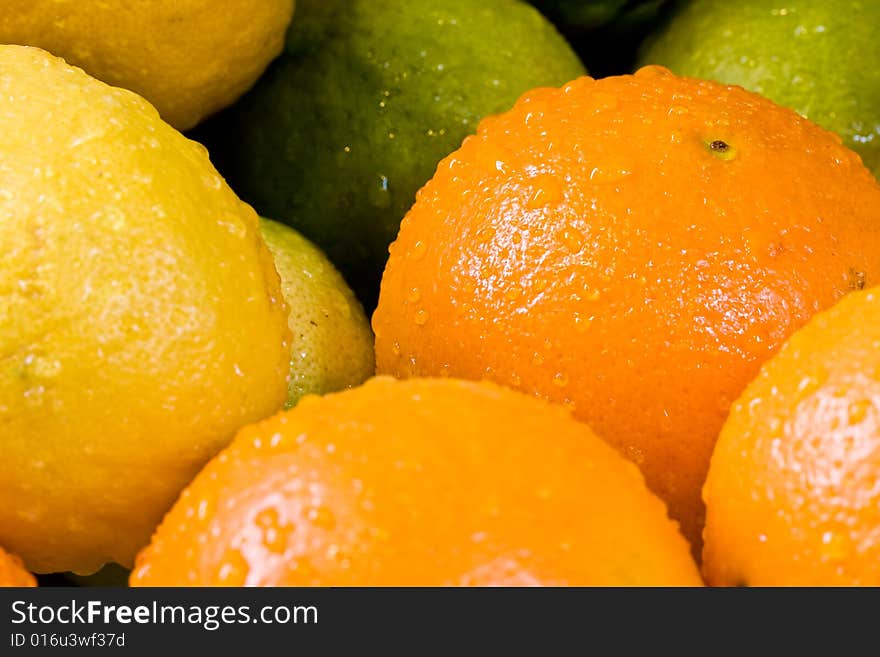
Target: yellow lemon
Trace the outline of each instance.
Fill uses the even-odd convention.
[[[286,310],[271,257],[260,237],[256,213],[234,195],[209,162],[206,150],[164,123],[153,108],[135,93],[107,86],[39,49],[0,45],[0,254],[0,501],[0,543],[21,556],[35,572],[72,570],[87,574],[109,560],[128,565],[185,484],[244,425],[274,412],[285,402],[290,344]]]
[[[206,116],[231,104],[253,84],[283,47],[285,32],[294,11],[294,0],[152,0],[148,2],[123,0],[4,0],[0,14],[0,43],[40,46],[106,82],[135,91],[148,99],[168,122],[182,130],[190,128]]]

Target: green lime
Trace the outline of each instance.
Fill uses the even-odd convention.
[[[289,324],[292,334],[292,347],[287,407],[292,407],[305,394],[324,394],[359,385],[374,373],[373,335],[362,307],[337,270],[321,251],[294,230],[275,221],[261,219],[261,232],[272,255],[281,280],[282,294],[289,308]]]
[[[880,40],[875,36],[880,28],[880,4],[874,0],[788,0],[782,4],[762,0],[696,0],[686,4],[642,55],[641,64],[661,64],[679,74],[716,80],[745,87],[793,109],[843,137],[845,143],[861,155],[866,165],[876,174],[880,173]]]
[[[558,86],[585,73],[582,64],[554,27],[531,6],[518,0],[437,0],[427,3],[398,0],[300,0],[285,52],[244,100],[218,122],[209,138],[215,159],[236,190],[263,214],[289,223],[327,252],[368,306],[374,304],[389,245],[420,187],[431,177],[439,161],[456,148],[484,116],[508,109],[522,93],[536,86]]]

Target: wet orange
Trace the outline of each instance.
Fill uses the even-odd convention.
[[[32,587],[36,586],[36,581],[32,574],[26,570],[20,558],[7,552],[0,548],[0,587]]]
[[[767,363],[734,406],[719,439],[704,490],[707,507],[704,568],[710,582],[721,585],[861,585],[880,586],[880,320],[880,287],[851,295],[834,307],[814,317],[804,328],[794,334],[778,354]]]
[[[686,542],[635,468],[562,408],[491,384],[438,379],[401,381],[379,377],[356,389],[323,397],[307,396],[292,410],[245,429],[189,486],[137,559],[131,585],[564,585],[701,585]]]
[[[658,67],[646,67],[633,76],[577,80],[560,89],[538,89],[524,96],[509,113],[484,120],[477,133],[441,164],[403,223],[384,274],[379,305],[373,319],[378,373],[400,376],[448,376],[491,380],[565,404],[641,467],[650,487],[664,499],[695,545],[705,516],[699,495],[714,443],[732,402],[792,331],[850,291],[880,280],[880,185],[836,136],[765,99],[736,87],[677,77]]]

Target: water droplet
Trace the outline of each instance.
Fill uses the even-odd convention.
[[[544,358],[540,353],[536,352],[533,354],[532,361],[533,365],[538,366],[542,365],[544,362]]]
[[[421,292],[416,286],[410,289],[407,295],[407,300],[412,303],[418,302],[421,298]]]
[[[415,313],[414,320],[417,325],[422,326],[426,324],[429,318],[429,313],[422,308]]]
[[[597,112],[611,110],[615,109],[618,105],[618,99],[616,95],[601,91],[597,91],[592,94],[590,98],[594,108]]]
[[[819,380],[815,377],[811,376],[805,376],[799,381],[798,390],[801,393],[802,397],[806,397],[820,386]]]
[[[332,512],[327,507],[321,506],[315,506],[307,508],[306,517],[310,523],[319,528],[327,530],[332,530],[335,525],[335,518]]]
[[[212,498],[203,498],[199,503],[196,510],[196,515],[199,521],[203,521],[214,513],[215,507],[214,502]]]
[[[288,571],[297,577],[297,583],[308,583],[316,576],[317,571],[310,561],[304,557],[299,559],[293,559],[287,562],[286,566]]]
[[[226,552],[223,558],[218,575],[218,581],[222,586],[238,587],[243,586],[246,582],[249,571],[249,565],[247,561],[240,551],[232,549]]]
[[[575,253],[581,250],[585,239],[583,234],[579,231],[572,227],[568,227],[560,232],[559,237],[560,242],[571,252]]]
[[[509,301],[513,301],[520,297],[523,291],[521,287],[517,286],[511,286],[504,295]]]
[[[535,177],[532,181],[533,190],[526,204],[528,209],[538,209],[557,202],[562,197],[562,189],[560,184],[555,176],[548,174],[542,174]]]
[[[612,166],[604,168],[594,167],[591,171],[589,176],[590,182],[601,183],[612,183],[617,182],[631,175],[631,171],[625,168]]]
[[[413,245],[411,249],[408,254],[410,258],[414,260],[418,260],[422,259],[425,255],[427,248],[427,246],[425,242],[421,240],[417,240]]]
[[[41,385],[37,385],[27,389],[23,394],[27,406],[34,408],[41,406],[44,402],[45,387]]]
[[[860,400],[849,403],[848,412],[848,422],[850,426],[856,425],[862,423],[865,419],[872,406],[871,400]]]
[[[822,534],[822,544],[819,550],[823,558],[830,561],[842,561],[848,558],[852,551],[852,547],[850,539],[845,534],[827,531]]]
[[[41,357],[35,357],[29,364],[29,373],[36,377],[44,379],[51,379],[57,376],[61,372],[62,366],[60,361]]]
[[[567,375],[561,372],[557,372],[553,378],[553,384],[558,387],[562,388],[567,386],[569,381]]]
[[[277,527],[279,522],[279,515],[276,508],[271,506],[263,509],[255,516],[254,521],[256,525],[262,528]]]
[[[392,345],[392,351],[395,356],[400,356],[402,352],[401,347],[399,341],[395,340]]]
[[[227,231],[231,235],[237,238],[244,238],[247,234],[247,228],[243,222],[238,217],[230,215],[227,218],[218,220],[217,225]]]
[[[481,244],[485,244],[493,240],[496,234],[495,228],[490,225],[488,225],[479,229],[476,234],[476,238]]]
[[[778,417],[771,417],[768,422],[768,426],[769,436],[774,437],[781,436],[783,432],[784,426],[782,420]]]
[[[282,529],[277,527],[268,527],[263,532],[262,543],[269,551],[280,555],[286,551],[288,542],[288,533]]]
[[[593,320],[592,316],[588,317],[584,317],[579,313],[574,313],[573,319],[575,326],[575,330],[580,333],[586,332],[590,327]]]

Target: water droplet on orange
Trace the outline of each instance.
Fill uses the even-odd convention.
[[[203,498],[199,503],[197,507],[196,514],[198,520],[203,521],[214,514],[215,506],[213,498]]]
[[[250,569],[249,564],[245,558],[239,550],[231,549],[224,554],[217,576],[218,583],[223,586],[236,587],[243,586],[246,582]]]
[[[575,330],[580,333],[587,331],[591,325],[593,320],[592,316],[587,317],[583,316],[579,313],[574,313],[573,319],[575,326]]]
[[[415,260],[419,260],[423,258],[427,250],[427,245],[423,240],[418,240],[413,244],[412,249],[408,252],[409,257]]]
[[[562,188],[558,180],[555,176],[548,174],[541,174],[532,179],[532,192],[526,204],[528,209],[537,209],[558,202],[562,195]]]
[[[576,253],[582,249],[585,239],[583,233],[572,227],[567,227],[559,233],[559,239],[563,246],[571,252]]]
[[[866,418],[871,408],[872,404],[868,399],[851,402],[848,408],[848,422],[850,426],[862,423]]]
[[[824,559],[836,562],[846,560],[852,552],[852,545],[850,540],[845,534],[826,531],[822,537],[822,543],[819,549],[820,553]]]
[[[288,543],[288,537],[290,530],[289,526],[280,527],[276,526],[273,526],[264,528],[263,537],[263,544],[269,551],[280,555],[286,551]]]
[[[308,508],[306,512],[306,518],[311,524],[319,528],[327,530],[332,530],[335,525],[335,517],[329,508],[322,506],[314,506]]]
[[[271,506],[263,509],[255,516],[254,521],[257,525],[262,528],[277,527],[279,523],[279,515],[277,509]]]
[[[782,435],[784,427],[782,420],[778,417],[772,417],[768,422],[768,427],[769,435],[774,437]]]

